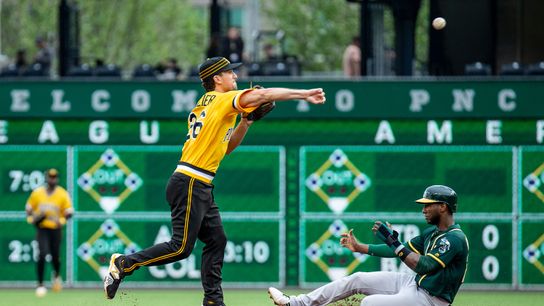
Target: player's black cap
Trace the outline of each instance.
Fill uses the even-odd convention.
[[[57,177],[58,175],[58,170],[54,168],[51,168],[47,170],[46,173],[48,177]]]
[[[426,188],[424,192],[423,197],[415,201],[417,203],[423,204],[444,203],[449,207],[452,212],[456,212],[457,208],[457,195],[455,191],[451,188],[443,185],[433,185]]]
[[[199,67],[199,76],[202,81],[208,78],[221,72],[235,69],[241,66],[243,63],[232,63],[227,59],[223,57],[212,57],[203,62]]]

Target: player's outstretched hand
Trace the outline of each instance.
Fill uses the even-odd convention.
[[[399,233],[391,228],[390,224],[386,222],[385,224],[380,222],[380,224],[377,229],[375,233],[376,236],[391,248],[397,253],[397,248],[402,245],[401,244],[398,239],[399,237]],[[374,227],[377,227],[376,226],[378,222],[376,222]]]
[[[312,89],[308,90],[308,97],[305,98],[305,100],[313,104],[324,104],[326,100],[325,95],[325,93],[322,88],[314,88],[316,89]]]
[[[350,229],[348,233],[343,233],[341,234],[342,238],[340,240],[340,244],[344,247],[348,249],[353,252],[358,252],[357,249],[358,242],[356,238],[353,234],[353,229]]]
[[[381,221],[375,221],[375,222],[372,228],[373,233],[376,234],[379,228],[382,223]],[[388,228],[392,229],[392,225],[388,222],[386,221],[385,223]]]

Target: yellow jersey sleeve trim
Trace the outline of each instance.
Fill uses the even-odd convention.
[[[234,108],[240,112],[250,112],[257,108],[258,107],[243,108],[239,103],[240,97],[247,92],[253,90],[252,88],[250,89],[246,89],[239,92],[233,99],[233,100],[232,104]]]
[[[410,241],[408,241],[408,244],[409,246],[412,250],[413,251],[420,255],[421,253],[414,247]]]
[[[426,254],[430,257],[434,259],[444,268],[446,267],[445,263],[442,261],[437,257],[431,254]]]

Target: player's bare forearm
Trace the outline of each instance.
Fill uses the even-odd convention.
[[[348,249],[353,252],[356,252],[364,254],[368,254],[369,250],[369,244],[359,243],[357,239],[353,233],[353,229],[351,229],[346,233],[342,233],[341,235],[340,244],[344,247]]]
[[[354,252],[356,252],[364,254],[368,254],[368,250],[369,250],[368,244],[360,243],[358,243],[354,248]]]
[[[418,254],[414,252],[413,252],[409,254],[404,261],[404,265],[405,264],[412,270],[418,272],[415,270],[421,256]]]
[[[226,153],[227,155],[231,153],[236,147],[240,145],[244,138],[247,132],[249,127],[252,123],[246,119],[242,118],[235,129],[228,144],[227,150]]]
[[[325,101],[325,95],[322,89],[320,88],[306,90],[306,89],[273,88],[272,88],[267,88],[265,89],[253,90],[245,92],[240,98],[239,104],[244,108],[258,107],[262,104],[273,101],[282,101],[302,99],[314,104],[323,104]]]

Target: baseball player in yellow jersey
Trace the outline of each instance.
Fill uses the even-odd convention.
[[[42,186],[35,189],[31,194],[26,204],[27,222],[35,225],[37,229],[37,238],[39,249],[39,253],[37,265],[38,286],[36,290],[36,295],[40,297],[44,296],[48,292],[43,283],[44,278],[45,258],[47,254],[51,254],[54,273],[53,285],[52,287],[53,291],[60,291],[62,287],[60,272],[60,247],[62,236],[61,228],[72,215],[73,211],[70,195],[64,188],[58,185],[58,171],[55,169],[49,169],[46,173],[46,186]]]
[[[217,205],[214,201],[212,181],[223,157],[233,151],[242,141],[252,122],[245,115],[270,102],[302,99],[314,104],[324,104],[326,94],[319,88],[307,90],[279,88],[237,90],[237,76],[233,69],[239,67],[242,63],[230,63],[225,57],[214,57],[207,60],[199,66],[199,75],[206,92],[200,99],[188,117],[188,131],[180,160],[175,171],[169,180],[166,191],[166,198],[170,206],[173,233],[170,241],[156,245],[134,254],[112,254],[110,261],[109,272],[104,281],[105,296],[110,299],[114,297],[122,279],[143,266],[163,265],[183,259],[190,255],[197,238],[205,244],[202,255],[201,278],[204,291],[203,305],[224,305],[221,283],[224,252],[227,240]],[[238,114],[242,117],[236,126]]]

